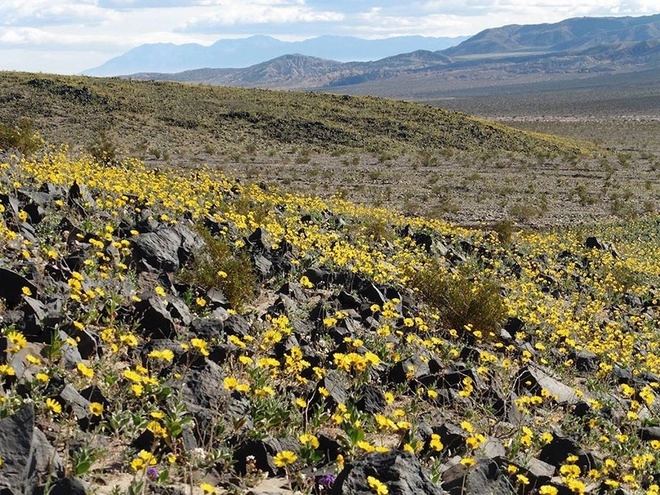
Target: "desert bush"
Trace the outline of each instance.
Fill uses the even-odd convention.
[[[15,126],[7,125],[0,123],[0,149],[14,149],[18,151],[23,155],[29,155],[37,151],[43,146],[44,142],[40,135],[35,131],[33,122],[27,118],[21,118]]]
[[[464,332],[468,328],[481,331],[483,336],[497,335],[507,315],[507,310],[497,282],[491,279],[478,279],[470,268],[464,266],[453,273],[447,271],[436,262],[432,262],[411,275],[411,285],[415,287],[422,299],[436,310],[441,321],[446,328]]]
[[[107,166],[116,165],[120,163],[117,146],[114,141],[106,132],[101,130],[87,150],[90,154],[97,162]]]
[[[515,226],[515,224],[512,220],[508,219],[503,219],[492,225],[492,229],[495,233],[499,241],[502,245],[507,245],[511,243],[511,241]]]
[[[246,252],[236,251],[233,245],[223,238],[214,236],[204,227],[198,226],[197,230],[205,242],[205,248],[192,259],[181,271],[179,277],[182,282],[206,288],[216,287],[220,289],[233,307],[239,310],[254,297],[257,279],[249,256]]]

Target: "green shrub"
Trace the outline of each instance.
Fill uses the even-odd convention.
[[[181,270],[179,277],[181,281],[193,285],[209,288],[215,287],[221,290],[234,309],[241,310],[245,304],[254,298],[257,279],[249,255],[243,251],[236,251],[233,245],[223,238],[214,236],[206,229],[198,226],[197,230],[204,239],[207,246],[200,252]]]
[[[13,149],[18,151],[23,155],[29,155],[39,150],[44,145],[44,141],[34,129],[34,124],[29,118],[21,118],[15,126],[7,125],[0,123],[0,149],[8,150]]]
[[[481,280],[475,277],[470,268],[462,267],[452,274],[435,262],[431,262],[425,267],[417,271],[411,275],[411,285],[417,289],[422,299],[436,310],[441,321],[446,328],[464,332],[466,327],[481,331],[484,336],[497,335],[507,316],[507,310],[497,282],[491,279]]]
[[[97,162],[107,166],[116,165],[120,163],[117,146],[111,137],[104,131],[100,131],[96,137],[93,143],[89,146],[88,150],[90,154]]]

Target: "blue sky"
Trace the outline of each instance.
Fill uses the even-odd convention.
[[[435,0],[381,1],[365,0],[0,0],[0,70],[19,70],[73,74],[98,65],[141,44],[161,42],[210,44],[221,38],[238,38],[258,34],[264,34],[291,41],[327,34],[380,38],[405,35],[441,36],[459,36],[475,34],[483,29],[511,24],[526,24],[559,21],[568,17],[595,16],[651,15],[660,12],[657,0]]]

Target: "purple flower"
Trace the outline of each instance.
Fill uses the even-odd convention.
[[[336,480],[336,476],[331,474],[327,474],[318,478],[317,481],[318,485],[325,488],[331,488]]]
[[[147,478],[153,481],[157,479],[159,475],[157,468],[156,468],[152,466],[147,468],[146,473]]]

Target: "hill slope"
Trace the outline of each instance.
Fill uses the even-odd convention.
[[[569,153],[580,151],[580,144],[551,137],[531,134],[476,119],[462,114],[422,105],[373,97],[353,97],[314,93],[296,93],[220,87],[204,87],[178,84],[9,73],[4,73],[0,84],[0,122],[12,123],[22,116],[32,119],[45,138],[78,146],[89,146],[101,131],[111,131],[121,145],[128,150],[155,148],[170,155],[198,153],[208,145],[229,152],[250,142],[255,150],[268,150],[301,146],[326,150],[349,149],[365,152],[433,152],[449,149],[482,152],[504,150],[528,154]]]

